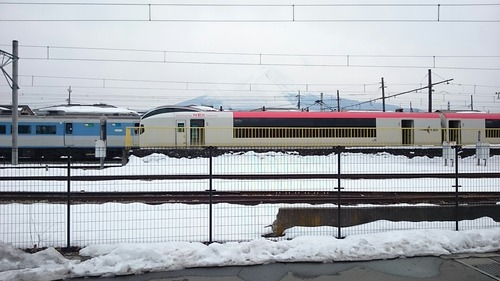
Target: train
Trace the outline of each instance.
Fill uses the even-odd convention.
[[[200,111],[166,112],[161,107],[147,113],[141,118],[137,136],[129,138],[128,143],[144,148],[174,147],[181,148],[190,148],[206,146],[229,147],[310,147],[357,146],[361,147],[402,146],[439,146],[443,143],[461,145],[474,145],[480,142],[492,144],[500,144],[500,113],[466,112],[376,112],[365,111],[329,112],[275,111],[214,111],[206,112]]]
[[[149,150],[153,148],[177,149],[200,148],[211,146],[223,148],[267,148],[313,148],[343,146],[357,147],[440,146],[444,143],[463,145],[474,145],[479,142],[500,146],[500,113],[468,112],[384,112],[362,111],[332,112],[274,111],[220,111],[203,108],[176,106],[161,106],[147,112],[141,116],[87,115],[20,115],[18,123],[18,157],[33,159],[59,159],[70,152],[73,158],[86,159],[95,158],[96,143],[104,138],[106,147],[106,158],[122,158],[131,150]],[[8,115],[0,115],[0,158],[9,159],[12,154],[12,117]]]

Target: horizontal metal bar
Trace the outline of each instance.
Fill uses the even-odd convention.
[[[30,176],[26,177],[14,176],[0,177],[1,181],[66,181],[69,179],[73,181],[95,181],[118,180],[190,180],[207,179],[211,178],[216,179],[256,180],[291,179],[337,179],[339,174],[235,174],[213,175],[191,174],[192,175],[114,175],[92,176]],[[500,173],[410,173],[387,173],[385,174],[341,174],[342,179],[401,179],[424,178],[478,178],[500,178]]]
[[[186,192],[142,192],[20,192],[0,192],[0,202],[22,202],[45,201],[49,203],[65,203],[69,196],[72,203],[137,202],[141,202],[149,204],[179,203],[196,204],[207,204],[210,199],[210,191]],[[252,191],[230,192],[212,191],[212,203],[227,203],[251,205],[266,203],[301,203],[322,204],[335,202],[338,195],[338,191]],[[342,204],[350,204],[369,203],[380,204],[403,203],[423,203],[446,204],[453,203],[456,199],[454,192],[341,192],[341,198]],[[463,192],[459,194],[460,202],[465,203],[495,204],[500,201],[500,192]]]

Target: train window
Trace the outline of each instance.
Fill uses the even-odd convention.
[[[485,119],[486,138],[500,138],[500,120],[487,119],[486,121]]]
[[[234,128],[233,132],[235,138],[372,138],[376,137],[376,128]]]
[[[204,145],[204,119],[192,119],[190,122],[190,143],[193,145]]]
[[[31,134],[31,126],[29,125],[19,125],[18,128],[18,134]]]
[[[71,123],[66,123],[65,126],[65,134],[70,135],[73,133],[73,124]]]
[[[409,145],[414,144],[414,120],[401,120],[402,138],[402,144],[405,145]]]
[[[321,118],[239,118],[233,120],[235,138],[350,138],[354,137],[361,138],[371,138],[376,137],[376,118],[357,118],[353,119],[345,118],[333,118],[331,119]]]
[[[135,135],[144,133],[145,129],[144,130],[144,125],[142,125],[138,122],[134,122],[134,128],[133,132]]]
[[[56,134],[56,126],[54,125],[36,125],[36,134]]]
[[[269,127],[282,128],[286,127],[305,128],[376,128],[376,118],[302,118],[235,118],[233,121],[233,127]]]
[[[500,128],[496,128],[498,129],[486,129],[486,138],[500,138]]]
[[[461,121],[459,120],[449,120],[448,123],[449,137],[449,141],[456,142],[457,144],[461,144]]]
[[[6,125],[0,125],[0,134],[6,134]]]
[[[182,133],[183,133],[185,129],[184,130],[185,124],[183,123],[179,123],[178,122],[177,127],[178,125],[177,132]]]

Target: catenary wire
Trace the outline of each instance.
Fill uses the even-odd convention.
[[[500,5],[497,3],[461,3],[439,4],[416,3],[400,4],[371,3],[365,4],[261,4],[201,4],[189,3],[185,4],[167,3],[108,3],[86,2],[0,2],[0,5],[6,5],[29,6],[27,5],[39,6],[43,5],[50,6],[108,6],[112,7],[125,6],[143,6],[147,9],[148,13],[143,15],[143,18],[137,19],[111,19],[107,18],[97,19],[74,19],[70,18],[62,19],[26,19],[16,18],[10,19],[6,18],[0,19],[0,21],[9,21],[16,22],[31,21],[35,22],[54,21],[70,21],[92,22],[96,21],[103,22],[136,22],[140,21],[187,22],[293,22],[467,22],[471,23],[476,22],[500,22],[500,19],[495,18],[491,19],[471,19],[457,18],[446,19],[441,16],[441,8],[448,7],[495,7]],[[282,19],[278,18],[262,19],[200,19],[178,18],[165,19],[152,17],[152,10],[156,7],[162,6],[175,7],[200,7],[204,8],[209,7],[231,7],[244,8],[253,7],[268,8],[273,7],[286,8],[288,13],[288,18]],[[437,9],[432,11],[433,15],[433,19],[420,18],[422,19],[406,19],[402,18],[388,19],[369,19],[365,18],[357,19],[322,19],[317,17],[305,18],[296,18],[295,14],[295,10],[306,7],[318,8],[331,7],[351,7],[355,8],[366,7],[400,8],[405,7],[431,7]]]
[[[145,63],[166,63],[189,64],[235,65],[251,65],[274,66],[301,66],[324,67],[339,67],[343,66],[362,67],[381,67],[422,68],[463,69],[472,70],[500,70],[500,68],[492,67],[476,67],[454,66],[436,65],[435,61],[432,63],[428,62],[428,66],[417,65],[389,64],[385,65],[381,64],[377,65],[371,64],[353,63],[351,59],[360,58],[422,58],[426,59],[447,58],[478,58],[476,59],[488,58],[495,59],[500,57],[499,55],[432,55],[405,55],[363,54],[298,54],[276,53],[254,53],[232,52],[221,52],[162,50],[133,49],[86,47],[62,46],[21,45],[20,47],[39,48],[47,49],[47,55],[44,57],[25,57],[22,59],[33,60],[92,61],[99,62],[122,62]],[[164,55],[163,59],[144,60],[138,59],[104,59],[92,58],[50,57],[49,50],[53,49],[66,49],[77,50],[100,51],[123,52],[134,52],[161,53]],[[233,62],[221,61],[183,60],[167,60],[165,55],[173,53],[180,54],[224,55],[235,56],[254,57],[254,61],[235,61]],[[347,59],[343,62],[326,64],[310,63],[273,63],[262,61],[262,59],[269,60],[273,57],[329,57]],[[6,44],[1,44],[0,46],[9,46]]]
[[[67,58],[51,58],[21,57],[21,59],[29,60],[62,61],[75,61],[98,62],[112,62],[135,63],[155,63],[184,64],[207,65],[225,65],[248,66],[268,66],[291,67],[345,67],[378,68],[402,68],[423,69],[427,69],[431,68],[436,69],[476,70],[493,71],[500,71],[500,68],[490,67],[473,67],[437,66],[401,65],[372,65],[354,64],[350,63],[349,65],[343,64],[311,64],[289,63],[265,63],[225,62],[187,61],[151,60],[114,59],[101,59]]]
[[[155,49],[141,49],[119,48],[90,47],[74,46],[35,45],[19,45],[17,45],[20,47],[50,49],[67,49],[80,50],[103,51],[113,51],[136,52],[166,53],[195,54],[222,55],[261,56],[281,56],[314,57],[337,57],[344,58],[348,57],[353,58],[359,57],[376,58],[455,58],[500,58],[500,55],[396,55],[374,54],[311,54],[289,53],[268,53],[246,52],[220,52],[198,51],[163,50]],[[11,44],[5,44],[0,44],[2,46],[11,47]]]

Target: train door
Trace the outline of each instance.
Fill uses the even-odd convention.
[[[403,120],[401,121],[402,137],[402,144],[405,145],[413,145],[414,143],[414,120]]]
[[[461,144],[461,121],[459,120],[449,120],[448,126],[449,130],[449,141],[452,142],[456,142],[456,144]]]
[[[74,140],[73,127],[73,123],[69,122],[66,122],[64,128],[64,146],[74,146]]]
[[[200,146],[205,144],[205,136],[204,123],[204,119],[193,119],[191,120],[190,121],[190,144],[196,146]]]
[[[179,146],[185,146],[187,145],[186,138],[186,130],[185,126],[186,122],[185,120],[177,120],[176,123],[176,145]]]

